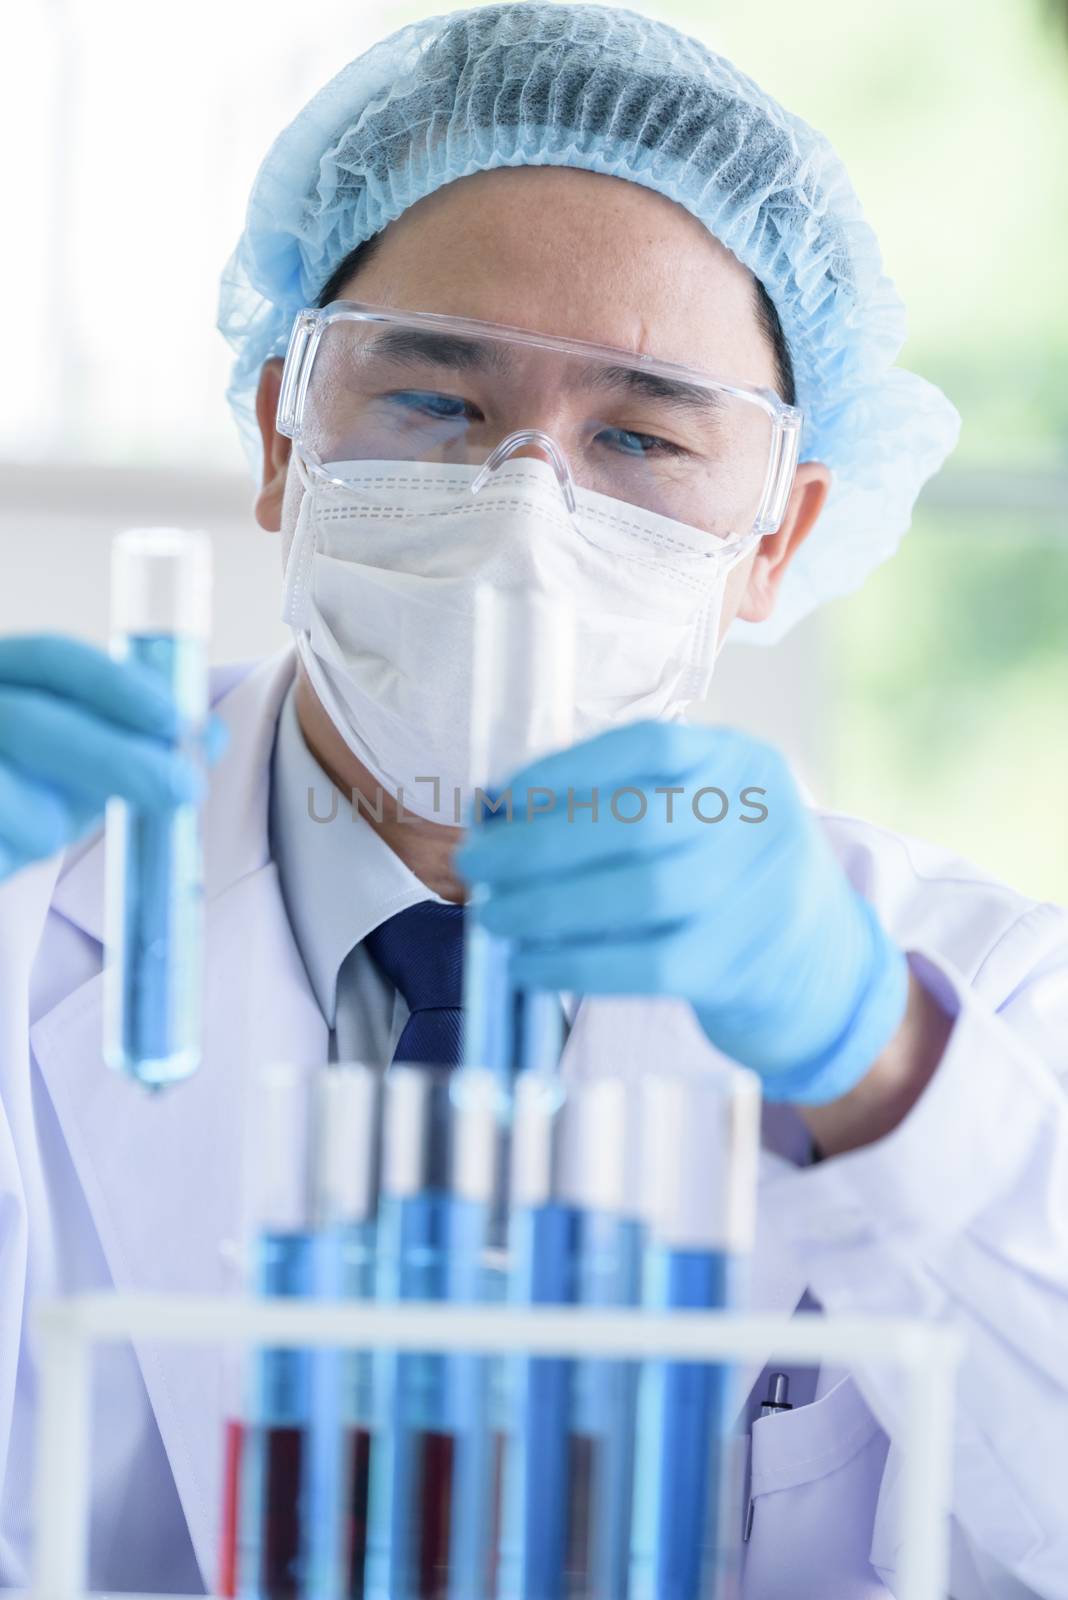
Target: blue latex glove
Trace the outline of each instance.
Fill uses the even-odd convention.
[[[710,1040],[729,1057],[758,1071],[769,1099],[823,1104],[844,1094],[863,1077],[899,1027],[907,997],[907,965],[866,901],[851,887],[777,751],[735,730],[645,722],[615,730],[527,767],[511,783],[515,820],[499,815],[474,830],[457,857],[458,871],[486,895],[478,913],[489,931],[515,941],[513,973],[520,985],[590,994],[669,995],[689,999]],[[551,812],[544,792],[527,801],[527,790],[550,791],[557,799]],[[597,818],[585,806],[597,790]]]
[[[167,808],[199,797],[203,783],[194,763],[175,747],[182,733],[174,703],[152,675],[132,665],[117,663],[99,650],[72,639],[52,636],[26,636],[0,639],[0,881],[32,861],[48,857],[90,829],[100,819],[107,799],[117,795],[145,809]],[[205,744],[209,760],[220,752],[226,736],[222,725],[214,717]]]

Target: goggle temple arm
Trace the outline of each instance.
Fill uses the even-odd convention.
[[[803,421],[802,412],[792,409],[788,415],[778,418],[769,470],[767,488],[755,531],[762,535],[777,532],[784,518],[798,463]]]
[[[279,433],[290,438],[297,438],[315,353],[321,335],[322,323],[318,312],[302,311],[296,318],[289,339],[284,365],[275,425]]]

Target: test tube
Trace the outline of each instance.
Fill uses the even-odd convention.
[[[106,975],[104,1056],[110,1066],[152,1089],[184,1079],[198,1068],[201,1053],[202,873],[199,806],[186,803],[166,812],[148,812],[116,798],[107,807]],[[171,529],[138,529],[117,534],[112,547],[112,656],[135,663],[157,677],[176,703],[186,731],[186,754],[197,760],[196,739],[208,709],[207,641],[210,627],[211,549],[207,535]]]
[[[752,1251],[760,1128],[760,1090],[754,1073],[725,1067],[722,1075],[651,1075],[644,1084],[643,1203],[649,1229],[642,1291],[645,1303],[657,1309],[738,1310],[744,1299],[747,1263]],[[737,1590],[741,1526],[740,1481],[733,1427],[740,1405],[732,1365],[720,1363],[653,1362],[641,1377],[630,1600],[733,1600]]]
[[[492,825],[495,816],[522,813],[528,805],[550,809],[567,797],[517,794],[507,788],[514,774],[532,760],[573,743],[575,712],[575,617],[572,599],[564,589],[551,596],[527,590],[503,590],[483,583],[475,593],[470,766],[475,786],[472,801],[474,819]],[[465,1062],[495,1071],[508,1084],[517,1071],[556,1068],[562,1047],[563,1018],[558,995],[518,990],[509,979],[509,944],[488,934],[478,923],[479,888],[473,888],[464,953]]]
[[[323,1350],[312,1356],[310,1457],[306,1501],[308,1594],[362,1600],[365,1590],[371,1437],[373,1425],[372,1358],[368,1352]],[[316,1275],[318,1293],[324,1297],[363,1300],[374,1299],[376,1221],[382,1072],[361,1063],[323,1067],[316,1075],[315,1124],[314,1218],[320,1262]]]
[[[269,1348],[253,1352],[246,1400],[238,1529],[237,1589],[247,1600],[295,1600],[305,1587],[305,1554],[302,1517],[302,1491],[308,1467],[311,1417],[311,1359],[306,1350]],[[311,1073],[295,1067],[277,1064],[262,1072],[254,1114],[252,1175],[254,1234],[251,1242],[250,1289],[255,1295],[307,1298],[314,1293],[316,1260],[311,1210]]]
[[[633,1363],[522,1357],[513,1362],[505,1472],[505,1505],[500,1552],[498,1593],[502,1600],[564,1600],[571,1595],[592,1599],[626,1594],[636,1381]],[[636,1305],[639,1291],[640,1226],[625,1202],[627,1091],[622,1081],[605,1077],[564,1085],[555,1074],[525,1072],[516,1079],[511,1156],[510,1297],[515,1304]]]
[[[245,1435],[244,1401],[247,1358],[244,1350],[235,1344],[223,1352],[223,1383],[225,1398],[222,1487],[216,1592],[224,1600],[232,1600],[237,1593],[237,1573],[240,1502]],[[229,1249],[222,1251],[229,1267],[234,1270],[242,1254],[235,1241],[229,1241]],[[228,1285],[233,1292],[241,1293],[245,1287],[242,1273],[238,1281],[233,1281]]]
[[[633,1490],[638,1368],[634,1361],[597,1358],[576,1362],[570,1420],[570,1471],[574,1497],[570,1508],[567,1567],[568,1594],[604,1598],[626,1594]],[[640,1303],[643,1228],[638,1199],[628,1182],[641,1098],[623,1079],[605,1076],[568,1087],[571,1134],[566,1142],[561,1182],[580,1210],[580,1237],[578,1303],[593,1307],[629,1307]]]
[[[369,1356],[357,1351],[265,1349],[252,1353],[241,1429],[228,1425],[221,1572],[224,1590],[257,1600],[290,1600],[321,1595],[362,1596],[366,1483],[360,1481],[361,1448],[369,1423]],[[381,1073],[358,1063],[310,1069],[275,1064],[261,1074],[250,1113],[250,1154],[246,1200],[250,1214],[249,1289],[255,1295],[329,1299],[372,1296]],[[229,1543],[236,1522],[236,1555]]]
[[[386,1353],[376,1358],[375,1434],[372,1442],[367,1594],[398,1600],[466,1600],[483,1592],[490,1502],[491,1459],[486,1418],[488,1364],[478,1356]],[[378,1299],[474,1303],[485,1298],[487,1236],[496,1178],[499,1130],[498,1086],[491,1073],[478,1069],[447,1070],[396,1064],[386,1073],[378,1243]]]
[[[568,1473],[568,1420],[571,1364],[568,1360],[518,1357],[511,1365],[509,1388],[510,1415],[504,1463],[504,1500],[497,1591],[501,1600],[558,1600],[563,1591],[567,1541]],[[577,1219],[573,1209],[562,1202],[557,1183],[565,1090],[562,1081],[551,1074],[523,1072],[515,1079],[510,1152],[510,1209],[508,1222],[509,1298],[514,1304],[573,1304],[578,1284]]]

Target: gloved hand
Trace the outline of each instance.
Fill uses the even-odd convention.
[[[669,995],[689,999],[710,1040],[728,1056],[760,1073],[768,1099],[824,1104],[846,1093],[864,1076],[901,1024],[907,996],[907,962],[882,929],[871,907],[849,883],[777,751],[735,730],[643,721],[615,730],[526,767],[511,782],[513,821],[500,812],[473,830],[456,858],[463,878],[484,887],[478,914],[489,931],[514,941],[513,974],[520,985],[590,994]],[[588,807],[596,790],[597,815]]]
[[[0,639],[0,881],[30,862],[49,856],[90,829],[99,820],[108,797],[120,796],[145,809],[166,808],[198,797],[202,781],[194,763],[174,747],[181,731],[175,705],[156,679],[136,665],[117,663],[99,650],[72,639],[52,636],[25,636]],[[205,745],[209,760],[219,753],[226,737],[222,725],[214,717]]]

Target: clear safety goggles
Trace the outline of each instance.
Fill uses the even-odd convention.
[[[725,538],[774,532],[781,524],[797,463],[803,414],[768,389],[721,381],[695,369],[589,343],[433,313],[394,311],[338,300],[325,308],[304,310],[296,318],[286,356],[276,426],[293,441],[311,476],[345,488],[369,461],[413,461],[479,468],[466,492],[477,492],[505,458],[534,451],[549,459],[572,511],[575,485]]]

